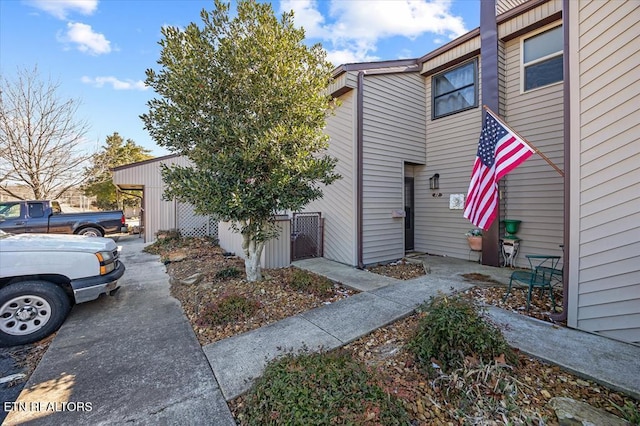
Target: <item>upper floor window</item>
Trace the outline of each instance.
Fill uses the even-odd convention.
[[[477,90],[478,84],[477,61],[473,60],[457,67],[436,75],[432,79],[432,99],[433,111],[432,115],[434,119],[478,106],[478,99]]]
[[[526,91],[559,82],[563,80],[563,30],[562,26],[558,26],[542,32],[523,40],[522,52],[523,64],[523,90]]]

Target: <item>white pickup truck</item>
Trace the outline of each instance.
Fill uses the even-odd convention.
[[[119,254],[117,246],[113,240],[108,238],[71,235],[37,234],[10,234],[0,230],[0,346],[9,346],[26,344],[42,339],[55,331],[62,325],[72,305],[96,299],[103,294],[114,294],[119,287],[118,279],[124,274],[125,267],[119,260]]]

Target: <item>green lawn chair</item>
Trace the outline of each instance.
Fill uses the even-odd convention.
[[[551,281],[557,273],[561,273],[558,266],[561,256],[549,255],[526,255],[530,265],[530,270],[526,271],[514,271],[511,275],[508,289],[506,294],[503,299],[505,302],[510,292],[514,281],[520,282],[528,286],[527,303],[527,311],[529,311],[532,291],[536,286],[542,291],[548,289],[552,304],[553,309],[555,312],[555,301]]]

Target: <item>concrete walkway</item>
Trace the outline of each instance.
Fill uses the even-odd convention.
[[[295,266],[338,280],[347,286],[359,289],[361,293],[344,300],[303,313],[268,326],[208,345],[203,348],[227,402],[250,389],[253,380],[261,375],[266,363],[286,351],[296,351],[304,347],[311,349],[334,349],[412,313],[417,306],[439,293],[446,294],[472,287],[461,275],[468,273],[482,273],[498,282],[507,283],[511,272],[508,268],[493,268],[456,259],[437,257],[426,257],[425,262],[429,274],[419,278],[403,281],[382,277],[376,280],[377,275],[324,259],[314,259],[295,262]],[[559,326],[496,308],[489,308],[487,313],[502,330],[510,344],[535,357],[558,365],[578,375],[631,395],[640,399],[640,347],[615,341],[604,337]]]
[[[383,278],[384,286],[372,279],[373,274],[322,259],[312,262],[295,262],[298,266],[332,278],[340,277],[343,284],[364,291],[346,299],[308,311],[267,326],[208,345],[203,348],[226,400],[230,401],[245,392],[251,387],[253,380],[261,375],[267,362],[288,351],[297,351],[303,348],[314,350],[322,349],[329,350],[342,346],[379,328],[411,314],[418,305],[439,293],[448,293],[470,287],[468,283],[437,279],[422,278],[405,281]]]
[[[598,335],[560,326],[490,306],[487,313],[493,322],[499,326],[510,345],[533,357],[551,362],[581,377],[590,379],[609,388],[623,392],[640,400],[640,347],[606,338]]]
[[[236,425],[192,329],[178,301],[169,295],[169,278],[157,257],[142,252],[142,239],[127,238],[117,242],[122,246],[122,259],[128,269],[121,280],[122,289],[113,297],[104,297],[92,302],[75,306],[26,385],[4,423],[10,425],[23,423],[49,425],[104,425],[132,423],[154,425]]]

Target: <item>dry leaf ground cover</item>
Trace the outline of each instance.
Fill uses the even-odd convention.
[[[412,316],[380,329],[346,346],[345,350],[368,367],[379,384],[390,394],[399,398],[413,424],[425,425],[492,424],[518,423],[523,424],[556,424],[555,416],[547,404],[552,397],[562,396],[576,399],[621,416],[626,405],[632,416],[638,409],[638,402],[587,380],[583,380],[558,368],[518,353],[519,365],[507,371],[492,366],[472,366],[460,375],[432,377],[419,366],[406,348],[407,343],[416,330],[416,324],[425,313],[417,313]],[[221,250],[205,240],[192,240],[186,247],[186,255],[183,260],[167,263],[167,269],[172,278],[172,294],[180,300],[202,345],[239,333],[259,327],[309,309],[347,297],[353,293],[338,285],[332,285],[332,293],[321,295],[293,288],[291,284],[297,268],[264,271],[265,281],[256,285],[244,282],[243,275],[231,278],[219,276],[220,271],[233,267],[243,272],[243,260],[224,255]],[[534,292],[530,311],[525,312],[526,294],[524,289],[514,289],[506,302],[501,302],[506,288],[479,274],[466,277],[477,286],[465,292],[464,297],[547,320],[551,307],[547,296]],[[260,308],[251,316],[227,325],[207,326],[198,321],[205,306],[232,292],[260,302]],[[369,271],[401,279],[409,279],[424,275],[424,269],[421,263],[402,261],[394,264],[371,267]],[[240,397],[229,405],[240,424],[246,398]],[[504,394],[492,388],[498,383],[505,383],[506,379],[514,397],[507,406]],[[169,244],[159,251],[165,261],[185,248],[173,247]],[[466,403],[461,403],[460,396],[454,397],[447,390],[457,386],[467,389]],[[379,424],[373,410],[363,421],[364,424]],[[193,285],[184,282],[196,273],[202,274]],[[321,282],[323,278],[312,275],[314,282]],[[509,421],[504,422],[506,412],[511,412]],[[561,295],[558,291],[557,303],[561,306]]]
[[[325,278],[293,267],[287,268],[262,270],[264,280],[256,284],[244,281],[244,261],[230,253],[225,253],[213,240],[193,238],[185,239],[173,239],[169,238],[148,248],[150,252],[160,254],[161,260],[165,262],[171,279],[171,294],[180,301],[185,312],[193,326],[200,344],[204,345],[270,324],[305,311],[346,298],[357,292],[332,282]],[[229,315],[229,321],[215,321],[223,315]]]
[[[257,285],[243,281],[243,260],[226,255],[209,240],[190,239],[181,241],[168,240],[156,246],[155,250],[167,264],[167,270],[171,277],[171,294],[179,299],[202,345],[262,326],[312,308],[348,297],[352,292],[338,285],[331,284],[331,292],[313,292],[291,286],[299,270],[292,268],[264,271],[265,280]],[[415,361],[414,357],[406,349],[407,342],[415,332],[418,321],[426,313],[416,313],[410,317],[378,330],[346,346],[346,350],[368,367],[386,391],[399,398],[414,424],[460,424],[475,419],[477,424],[489,424],[493,421],[499,421],[507,410],[499,393],[492,390],[491,383],[499,381],[500,369],[477,366],[466,371],[466,381],[456,377],[431,377]],[[523,355],[519,355],[519,366],[508,374],[512,391],[517,397],[513,399],[515,406],[509,406],[512,421],[519,418],[524,424],[553,424],[555,417],[547,403],[553,396],[564,396],[587,402],[594,406],[619,415],[623,414],[619,409],[625,406],[637,408],[637,403],[625,396]],[[478,285],[465,293],[465,297],[547,320],[550,307],[548,295],[533,294],[530,312],[525,312],[526,292],[521,288],[514,289],[506,302],[501,302],[506,288],[481,275],[470,275],[465,278]],[[239,295],[260,303],[254,313],[231,323],[218,325],[204,324],[201,319],[206,308],[227,295]],[[370,267],[369,271],[401,279],[409,279],[424,275],[424,268],[420,263],[401,261],[393,264]],[[469,392],[467,406],[461,410],[460,399],[449,394],[447,388],[465,386]],[[230,404],[235,416],[240,419],[245,401],[242,396]],[[323,278],[309,274],[305,285],[314,289]],[[496,394],[484,402],[480,397],[492,392]],[[369,418],[369,424],[377,424],[375,415]],[[227,273],[231,270],[242,271],[238,275]],[[561,306],[561,298],[559,293],[557,302]]]

